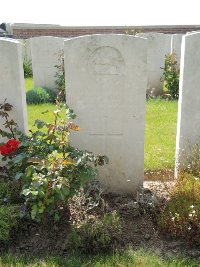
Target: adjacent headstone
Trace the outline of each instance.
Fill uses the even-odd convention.
[[[67,102],[78,116],[76,122],[81,126],[81,131],[75,134],[71,134],[70,139],[72,145],[91,151],[97,154],[107,155],[110,161],[109,164],[99,169],[99,178],[101,182],[109,191],[125,193],[135,193],[143,185],[144,143],[145,109],[145,99],[147,83],[146,56],[147,58],[147,41],[143,38],[124,35],[92,35],[72,39],[65,42],[64,49],[67,86],[66,90],[67,94]]]
[[[182,43],[181,56],[180,78],[179,91],[178,118],[177,130],[176,151],[176,175],[179,170],[187,167],[190,162],[193,148],[196,143],[200,143],[200,94],[199,90],[200,82],[200,33],[192,33],[183,37]]]
[[[33,74],[34,86],[37,87],[42,87],[51,89],[55,89],[56,88],[55,83],[55,79],[56,81],[55,75],[58,70],[55,66],[55,65],[59,65],[61,64],[60,55],[63,49],[63,43],[64,39],[63,38],[53,37],[48,36],[46,37],[35,37],[30,39],[31,41],[31,50],[32,62]]]
[[[147,60],[148,80],[147,93],[150,95],[154,96],[158,96],[162,94],[163,92],[163,82],[161,82],[161,78],[163,73],[163,69],[165,65],[165,55],[169,54],[171,51],[171,39],[172,35],[170,34],[154,33],[143,33],[138,36],[142,36],[148,39],[148,49]]]
[[[22,132],[27,132],[27,118],[26,103],[24,82],[23,71],[22,57],[22,53],[21,44],[17,41],[5,38],[0,38],[0,97],[0,103],[3,103],[6,98],[7,102],[13,105],[13,109],[11,113],[11,118],[18,124],[19,128]],[[0,117],[0,129],[4,129],[3,126],[4,120]],[[4,141],[0,136],[0,142]]]
[[[172,35],[171,44],[171,54],[173,51],[176,55],[176,57],[178,64],[180,64],[181,52],[181,51],[182,36],[184,35],[181,34],[174,34]]]
[[[30,62],[32,61],[31,54],[31,48],[30,39],[22,39],[18,40],[22,45],[22,55],[23,61],[28,62],[32,63]]]

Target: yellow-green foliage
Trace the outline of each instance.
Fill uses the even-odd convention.
[[[14,227],[16,227],[18,220],[20,212],[20,209],[18,205],[7,205],[9,206],[0,205],[0,242],[5,242],[9,241],[11,236],[11,232]]]
[[[200,179],[188,173],[183,173],[179,178],[177,182],[171,195],[171,197],[166,206],[162,211],[158,218],[158,222],[162,229],[168,232],[171,236],[176,237],[183,237],[191,242],[196,244],[200,244]]]

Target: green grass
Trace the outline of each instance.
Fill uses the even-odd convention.
[[[26,78],[25,81],[25,85],[26,91],[27,91],[34,88],[34,83],[32,78]]]
[[[159,99],[147,100],[146,111],[146,115],[145,138],[145,170],[157,170],[167,168],[174,168],[175,156],[176,131],[178,105],[177,101],[168,101]]]
[[[195,267],[200,266],[197,262],[183,257],[178,259],[179,258],[171,258],[170,260],[166,260],[159,256],[153,253],[142,251],[134,251],[130,249],[123,253],[117,253],[110,255],[98,255],[94,256],[74,255],[69,255],[66,257],[45,257],[41,258],[37,257],[14,256],[10,254],[7,254],[0,257],[0,267],[34,267],[89,267]]]
[[[160,170],[166,168],[173,168],[174,166],[175,158],[174,160],[175,154],[176,130],[177,110],[177,102],[173,101],[167,102],[163,100],[153,100],[147,101],[146,110],[146,117],[145,140],[145,161],[144,165],[146,170]],[[32,105],[28,105],[28,123],[29,129],[35,130],[33,126],[35,120],[38,119],[43,120],[47,122],[53,122],[53,112],[55,109],[55,105],[48,103],[50,104]],[[48,109],[49,113],[42,114],[42,112],[47,111]],[[64,113],[62,113],[63,119],[64,117]]]
[[[28,128],[32,130],[36,130],[36,127],[33,126],[36,119],[42,120],[48,123],[49,123],[53,122],[54,118],[54,117],[53,113],[56,109],[55,105],[54,105],[50,103],[45,103],[47,104],[33,105],[28,105],[27,109],[28,111]],[[62,118],[64,118],[65,114],[66,113],[62,112],[61,113]],[[45,112],[48,111],[50,112]],[[44,115],[43,113],[44,111]]]
[[[147,101],[146,106],[146,115],[145,138],[145,160],[144,164],[145,170],[159,170],[167,168],[174,168],[175,156],[176,129],[177,117],[177,110],[178,108],[177,101],[168,101],[160,99],[153,99]],[[29,129],[33,129],[32,127],[36,119],[40,119],[49,122],[51,122],[53,118],[53,114],[54,106],[51,104],[44,104],[40,105],[28,105],[28,117]],[[33,87],[32,79],[29,78],[24,80],[26,81],[27,90]],[[45,109],[51,111],[51,113],[41,114]]]

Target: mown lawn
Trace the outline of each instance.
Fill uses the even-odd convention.
[[[153,99],[151,100],[147,100],[146,105],[146,116],[145,139],[145,151],[144,164],[145,170],[160,170],[168,168],[174,168],[175,156],[176,129],[178,104],[177,101],[169,101],[161,99]],[[28,105],[28,119],[29,129],[34,129],[33,126],[35,120],[38,119],[44,120],[50,123],[53,119],[53,112],[55,108],[53,104],[44,104],[40,105]],[[33,88],[33,80],[29,78],[25,80],[26,90]],[[41,113],[47,110],[51,112],[43,114]],[[64,119],[64,112],[63,114],[62,114]]]
[[[50,103],[45,103],[47,104],[35,105],[28,105],[27,109],[28,113],[28,128],[32,130],[35,130],[36,128],[34,125],[35,120],[37,119],[42,120],[48,123],[53,122],[54,118],[54,113],[53,113],[56,109],[55,105],[54,105]],[[64,118],[65,114],[63,111],[60,115]]]
[[[176,135],[177,108],[177,102],[175,101],[155,100],[147,101],[146,110],[146,117],[145,140],[145,170],[158,170],[166,168],[173,168],[174,166],[175,147]],[[34,129],[33,126],[35,120],[37,119],[44,120],[50,123],[53,119],[53,111],[55,110],[55,106],[51,104],[43,104],[41,105],[28,105],[28,119],[29,129]],[[42,114],[42,112],[49,110],[50,112]],[[62,115],[64,116],[64,112]]]
[[[146,116],[145,139],[145,170],[158,170],[166,168],[174,168],[175,156],[176,132],[177,119],[178,103],[177,101],[168,101],[160,99],[147,100],[146,111]]]
[[[25,87],[26,91],[27,91],[34,88],[34,83],[32,78],[26,78],[25,81]]]
[[[73,255],[69,255],[66,257],[59,256],[57,257],[41,257],[43,258],[35,257],[25,257],[19,255],[17,256],[7,254],[0,257],[0,267],[195,267],[200,266],[196,261],[182,257],[180,258],[170,258],[170,260],[163,259],[162,257],[157,255],[152,252],[142,251],[134,251],[130,249],[122,253],[117,253],[110,255],[100,255],[92,256],[90,255],[86,256],[79,254]]]

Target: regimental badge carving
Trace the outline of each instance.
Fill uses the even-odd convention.
[[[120,75],[124,73],[125,65],[125,63],[122,55],[119,50],[113,47],[107,46],[103,46],[94,50],[90,56],[89,55],[88,66],[89,72],[94,75],[107,76],[113,76]]]

